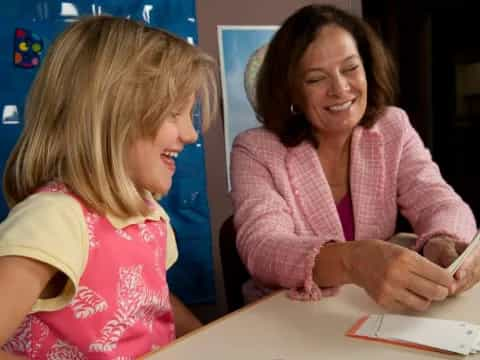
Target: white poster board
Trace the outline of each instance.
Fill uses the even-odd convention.
[[[254,111],[247,98],[244,81],[245,70],[251,56],[255,51],[269,42],[275,32],[279,26],[229,26],[221,25],[217,27],[218,33],[221,75],[223,102],[225,144],[228,188],[230,191],[230,176],[229,172],[230,160],[230,153],[233,141],[236,135],[245,130],[260,126],[256,118]]]

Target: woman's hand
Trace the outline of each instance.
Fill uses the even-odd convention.
[[[409,309],[424,311],[429,307],[432,301],[439,301],[445,299],[448,295],[448,290],[454,283],[453,277],[444,269],[419,255],[415,252],[406,248],[380,240],[364,240],[352,243],[351,251],[347,259],[347,266],[351,282],[363,287],[376,302],[389,310],[396,311],[403,311]]]
[[[480,281],[480,248],[478,248],[466,257],[464,262],[457,271],[454,276],[455,282],[450,289],[450,292],[453,296],[469,289]],[[468,244],[462,243],[457,243],[457,247],[460,254],[467,248]]]
[[[443,267],[448,267],[468,246],[469,244],[457,242],[452,237],[439,236],[433,238],[428,241],[423,250],[424,256],[433,262]],[[467,290],[480,281],[480,249],[477,249],[476,251],[469,255],[461,266],[454,275],[455,281],[449,288],[450,295],[455,295]]]
[[[448,236],[437,236],[430,239],[425,245],[423,249],[423,255],[428,259],[434,263],[446,269],[451,263],[453,263],[462,251],[463,250],[459,246],[463,245],[457,242],[452,238]]]

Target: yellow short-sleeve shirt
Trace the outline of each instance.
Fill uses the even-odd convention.
[[[69,195],[59,192],[51,193],[43,192],[30,196],[12,209],[7,217],[0,225],[0,256],[22,256],[34,259],[50,265],[65,274],[68,280],[61,294],[51,299],[38,299],[32,308],[32,312],[57,310],[67,305],[75,294],[88,259],[89,245],[87,227],[81,206],[77,201]],[[171,267],[178,258],[178,254],[175,237],[168,215],[159,204],[152,213],[144,218],[140,216],[124,219],[120,219],[107,214],[108,219],[114,227],[119,228],[132,224],[143,222],[147,219],[163,219],[167,224],[167,241],[166,268]]]

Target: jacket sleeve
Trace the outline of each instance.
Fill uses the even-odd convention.
[[[232,192],[235,214],[234,218],[237,231],[237,246],[240,255],[254,279],[269,287],[280,287],[294,289],[289,294],[297,299],[310,300],[318,299],[324,295],[329,295],[335,293],[336,288],[320,289],[312,280],[312,271],[316,256],[319,252],[322,241],[315,236],[299,236],[295,234],[294,222],[288,204],[277,189],[274,177],[263,159],[265,155],[259,147],[257,142],[240,137],[235,141],[232,152],[231,165]],[[277,152],[273,151],[271,156],[277,156]]]
[[[424,145],[418,134],[411,125],[406,114],[402,110],[400,114],[403,126],[403,147],[399,166],[398,185],[398,201],[401,213],[408,219],[418,237],[416,247],[419,251],[430,238],[439,235],[448,235],[462,242],[469,242],[476,231],[476,223],[472,212],[469,207],[442,178],[438,166],[434,163],[428,150]]]

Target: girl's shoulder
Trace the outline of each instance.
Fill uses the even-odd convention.
[[[31,247],[35,244],[52,243],[54,239],[60,241],[67,239],[72,239],[72,243],[77,243],[77,246],[83,250],[88,250],[88,236],[86,223],[82,207],[78,201],[72,196],[66,193],[60,192],[38,192],[29,196],[12,208],[7,217],[4,221],[0,223],[0,248],[14,244],[18,247],[24,246]]]
[[[24,256],[48,264],[60,272],[64,273],[72,285],[68,289],[76,289],[87,262],[89,246],[88,231],[81,205],[72,196],[62,192],[37,192],[16,205],[10,212],[8,216],[0,225],[0,256]],[[33,310],[52,310],[61,308],[71,300],[73,293],[69,291],[60,301],[37,302],[34,306]]]
[[[20,215],[28,218],[33,217],[38,218],[38,217],[42,218],[54,215],[59,216],[65,215],[66,216],[76,215],[81,218],[83,214],[80,203],[69,193],[57,191],[55,192],[39,191],[29,196],[25,199],[14,206],[11,210],[6,220],[13,217],[15,218]]]

